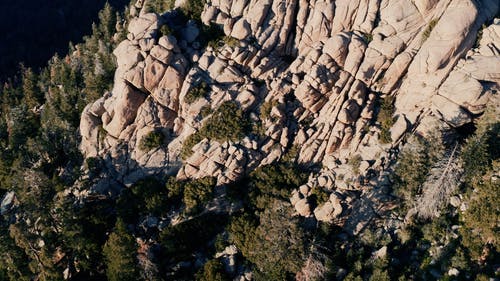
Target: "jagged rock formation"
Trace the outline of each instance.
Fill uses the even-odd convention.
[[[384,172],[401,140],[408,133],[417,132],[424,135],[435,129],[448,130],[470,123],[475,116],[483,111],[490,96],[497,92],[500,84],[500,20],[496,19],[484,29],[478,46],[472,47],[481,26],[493,18],[499,9],[497,1],[445,0],[397,0],[324,1],[288,0],[220,0],[207,3],[201,17],[204,24],[216,24],[222,27],[226,35],[239,40],[238,44],[225,44],[219,47],[200,48],[200,30],[192,20],[183,26],[176,26],[174,11],[161,15],[141,12],[129,23],[127,39],[115,49],[118,67],[113,90],[85,108],[81,118],[82,151],[86,157],[102,157],[108,160],[122,184],[130,184],[148,174],[176,174],[179,179],[213,176],[222,184],[235,181],[251,170],[278,160],[293,146],[298,147],[298,162],[306,164],[322,164],[322,170],[310,176],[309,182],[291,195],[291,201],[299,214],[330,222],[348,214],[360,206],[372,213],[383,201]],[[205,109],[215,110],[226,101],[236,101],[254,123],[261,123],[261,134],[251,133],[240,140],[219,142],[205,138],[192,147],[191,154],[185,161],[181,159],[181,150],[188,137],[201,129],[210,115],[202,114]],[[391,141],[385,144],[379,140],[383,129],[376,121],[379,110],[377,103],[386,96],[395,97],[394,122],[388,133]],[[147,151],[140,147],[140,141],[152,131],[160,131],[166,137],[166,145]],[[327,202],[315,208],[309,203],[310,189],[320,187],[330,194]],[[208,94],[191,103],[187,102],[187,95],[203,81],[210,87]],[[180,31],[177,38],[171,35],[158,36],[160,28],[166,24]],[[362,227],[351,221],[355,230]],[[270,111],[263,115],[265,105]]]

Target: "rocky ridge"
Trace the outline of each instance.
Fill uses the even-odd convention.
[[[496,97],[500,82],[500,19],[493,19],[499,9],[497,1],[445,0],[396,1],[360,0],[316,1],[294,0],[217,0],[206,3],[201,18],[205,25],[214,24],[221,26],[226,36],[238,39],[238,44],[223,44],[202,48],[200,40],[201,29],[193,20],[177,26],[175,10],[161,15],[144,12],[142,1],[138,1],[128,28],[128,36],[114,51],[118,66],[112,91],[86,107],[81,118],[80,132],[82,136],[81,150],[86,157],[103,157],[119,182],[128,185],[147,175],[174,174],[180,179],[215,176],[219,184],[234,182],[258,166],[270,164],[282,158],[293,147],[298,150],[297,161],[305,165],[321,164],[322,169],[311,174],[308,183],[291,194],[291,201],[300,216],[314,216],[317,220],[340,223],[349,213],[351,218],[344,224],[356,232],[363,226],[353,213],[362,215],[365,219],[384,209],[386,172],[405,136],[414,133],[426,135],[437,128],[442,131],[453,130],[471,122],[475,116],[482,113],[491,97]],[[182,147],[190,135],[197,133],[212,115],[201,114],[207,107],[214,111],[227,101],[235,101],[255,124],[261,124],[260,134],[252,132],[240,140],[219,142],[205,138],[192,147],[190,156],[183,160],[181,156]],[[390,137],[388,144],[380,140],[384,129],[377,121],[380,100],[388,97],[394,98],[394,121],[388,133]],[[140,147],[141,140],[151,132],[161,132],[165,139],[165,145],[146,151]],[[208,94],[189,103],[186,98],[193,89],[203,81],[209,86]],[[328,200],[319,206],[313,206],[309,199],[314,188],[320,188],[329,194]],[[177,35],[160,35],[160,29],[165,25],[178,30]],[[478,32],[485,23],[479,43],[474,46]],[[268,114],[263,114],[263,107],[270,108]]]

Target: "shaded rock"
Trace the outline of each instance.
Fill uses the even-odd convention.
[[[16,199],[15,193],[13,191],[9,191],[4,195],[0,205],[0,214],[3,215],[10,211],[13,207]]]

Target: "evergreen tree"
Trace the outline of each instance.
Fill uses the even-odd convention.
[[[137,280],[138,273],[136,259],[137,246],[133,236],[127,232],[124,222],[119,218],[116,223],[114,232],[110,234],[108,240],[103,248],[103,252],[106,262],[106,274],[109,281],[118,281]]]

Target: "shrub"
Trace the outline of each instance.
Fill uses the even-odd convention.
[[[159,37],[173,34],[174,30],[171,28],[166,24],[164,24],[160,29],[160,33]]]
[[[205,281],[219,281],[230,280],[226,274],[224,270],[224,268],[221,262],[217,259],[212,259],[205,263],[205,264],[201,270],[196,274],[196,280]]]
[[[201,130],[200,130],[203,135],[210,139],[214,139],[221,142],[230,140],[232,141],[236,141],[244,137],[249,130],[249,123],[243,111],[235,102],[230,101],[222,104],[205,124]]]
[[[126,223],[133,223],[142,215],[149,213],[156,215],[160,215],[164,212],[168,197],[167,192],[163,184],[156,179],[151,177],[147,177],[137,181],[134,185],[129,188],[124,188],[121,193],[116,203],[117,203],[116,209],[119,217],[123,218]]]
[[[175,0],[150,0],[145,2],[147,3],[146,10],[149,12],[155,12],[159,14],[161,14],[165,12],[166,11],[174,9],[175,5]]]
[[[198,21],[201,21],[201,15],[203,11],[205,2],[205,0],[186,0],[183,7],[181,7],[181,9],[188,18]]]
[[[428,140],[420,137],[415,137],[410,139],[401,152],[394,171],[393,182],[394,182],[393,187],[396,195],[404,199],[403,203],[407,205],[412,204],[415,200],[415,196],[421,192],[421,187],[426,180],[429,172],[433,165],[442,154],[443,147],[438,139],[432,138]]]
[[[422,37],[424,41],[429,38],[430,35],[432,31],[438,22],[438,19],[434,19],[430,21],[429,24],[422,35]]]
[[[324,188],[315,186],[311,189],[312,198],[317,206],[319,206],[327,202],[329,199],[330,194]]]
[[[359,169],[362,161],[362,157],[358,154],[357,154],[348,160],[348,164],[352,167],[353,171],[356,175],[358,175],[360,171]]]
[[[487,27],[484,23],[481,28],[478,32],[477,35],[476,40],[473,47],[475,48],[479,48],[480,46],[480,42],[482,38],[485,27],[486,29]]]
[[[252,249],[255,237],[255,231],[258,225],[258,221],[251,215],[245,212],[243,215],[237,216],[232,217],[231,221],[227,228],[229,234],[229,238],[230,242],[236,245],[240,250],[244,256],[248,256]]]
[[[484,249],[489,246],[498,249],[500,248],[500,239],[498,236],[498,223],[500,220],[500,210],[498,206],[500,206],[500,185],[493,180],[489,179],[482,182],[479,182],[473,185],[475,192],[473,192],[467,202],[469,206],[467,210],[463,212],[462,219],[463,227],[460,229],[463,237],[463,243],[469,250],[471,254],[475,259],[479,259],[484,253]],[[487,177],[491,178],[493,174],[489,174]],[[500,166],[499,162],[496,166]]]
[[[202,47],[210,46],[215,49],[219,48],[218,47],[218,44],[224,36],[224,32],[221,27],[215,24],[211,24],[210,26],[202,25],[200,29],[200,34],[198,38],[199,41]]]
[[[164,136],[161,132],[157,131],[152,131],[146,135],[142,138],[139,144],[139,148],[144,151],[149,151],[153,149],[155,149],[159,147],[163,144],[164,140]]]
[[[373,35],[370,33],[363,33],[363,39],[368,45],[372,40],[373,42]]]
[[[239,40],[233,37],[229,36],[225,36],[223,39],[224,43],[230,47],[233,48],[238,47],[240,42]]]
[[[377,122],[379,122],[381,126],[381,130],[379,138],[382,143],[391,143],[392,139],[390,133],[390,128],[395,124],[395,119],[393,116],[395,109],[393,104],[394,100],[394,97],[388,96],[383,99],[380,108],[379,112],[377,116]]]
[[[234,102],[229,101],[222,104],[213,114],[211,118],[207,120],[200,130],[196,133],[188,137],[185,141],[182,148],[181,153],[182,158],[185,159],[192,153],[192,147],[205,138],[218,141],[218,142],[231,141],[236,141],[244,137],[246,133],[250,131],[251,128],[248,120],[242,109]]]
[[[163,247],[166,255],[170,260],[177,261],[185,260],[191,258],[194,251],[198,252],[205,250],[208,243],[215,236],[223,230],[227,223],[227,219],[225,216],[209,213],[182,222],[164,229],[160,234],[159,240]]]
[[[299,227],[297,218],[291,216],[291,210],[289,204],[279,200],[274,200],[267,210],[263,211],[258,219],[247,213],[238,217],[234,217],[227,229],[229,235],[230,241],[236,245],[241,251],[244,257],[255,265],[255,280],[289,280],[289,277],[300,269],[305,259],[304,238],[304,231]]]
[[[272,108],[278,105],[278,101],[276,100],[272,100],[263,103],[260,108],[260,119],[263,120],[267,119],[271,117],[271,114]]]
[[[239,40],[230,36],[223,36],[223,34],[219,36],[213,37],[208,41],[207,46],[211,47],[215,50],[224,45],[228,45],[229,47],[234,48],[239,46]]]
[[[276,199],[287,201],[291,190],[298,187],[307,181],[307,173],[301,170],[292,164],[284,163],[279,163],[279,164],[260,167],[253,171],[250,175],[249,181],[250,195],[249,193],[251,204],[258,209],[265,209]]]
[[[184,186],[183,182],[176,180],[176,178],[175,177],[171,177],[167,180],[166,187],[169,199],[170,198],[181,197],[182,193],[183,195]]]
[[[102,125],[99,125],[98,128],[98,140],[101,145],[104,141],[107,135],[107,131],[104,129]]]
[[[187,182],[184,188],[183,201],[186,206],[186,213],[194,213],[198,211],[202,205],[206,203],[213,198],[213,193],[216,182],[214,177],[207,177],[205,178],[199,179]]]
[[[255,231],[255,236],[252,240],[251,251],[245,255],[251,262],[255,264],[258,271],[255,280],[287,280],[300,270],[305,260],[305,235],[303,230],[299,226],[297,217],[291,217],[291,206],[283,201],[275,200],[260,216],[260,224]]]
[[[203,119],[207,117],[213,112],[210,106],[203,106],[200,111],[200,117]]]
[[[191,104],[200,98],[204,98],[208,96],[210,89],[207,84],[207,83],[203,81],[199,84],[193,88],[191,88],[184,98],[185,101],[189,104]]]
[[[198,132],[195,133],[187,137],[187,139],[185,140],[181,149],[181,155],[182,159],[187,159],[192,153],[192,148],[198,143],[204,139],[202,135]]]
[[[489,160],[488,145],[484,137],[474,135],[469,138],[463,148],[461,157],[463,162],[464,170],[464,178],[467,183],[473,183],[477,182],[481,178],[488,168],[490,159]]]

